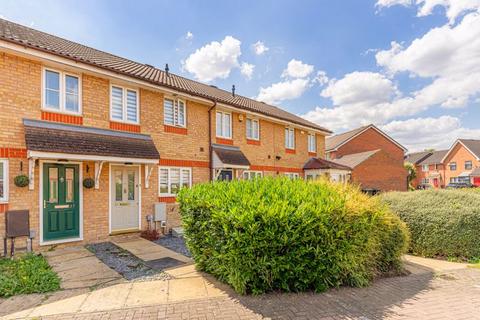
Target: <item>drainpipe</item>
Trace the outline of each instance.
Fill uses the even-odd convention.
[[[208,140],[209,146],[209,177],[211,182],[213,179],[213,168],[212,161],[213,157],[212,138],[212,128],[211,111],[217,106],[217,102],[216,100],[212,100],[213,104],[208,110],[208,136],[209,142]]]

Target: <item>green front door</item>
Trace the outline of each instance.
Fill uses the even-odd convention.
[[[49,241],[73,238],[78,238],[80,234],[79,229],[80,222],[79,215],[79,165],[71,164],[65,164],[47,163],[43,165],[43,241]]]

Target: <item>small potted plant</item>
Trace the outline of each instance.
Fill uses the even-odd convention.
[[[14,179],[14,184],[18,187],[25,187],[29,185],[29,178],[28,176],[24,174],[19,174],[21,175],[17,175]]]

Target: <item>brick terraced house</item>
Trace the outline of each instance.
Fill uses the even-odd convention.
[[[407,173],[403,165],[406,148],[404,147],[374,125],[368,125],[340,134],[327,137],[326,142],[326,159],[347,167],[351,168],[351,176],[349,180],[358,185],[364,190],[374,193],[381,191],[407,191]]]
[[[409,154],[406,158],[407,161],[415,165],[416,169],[416,179],[412,182],[412,186],[417,189],[436,188],[443,188],[449,183],[445,179],[445,167],[442,161],[448,150],[441,150],[437,151],[426,151]]]
[[[325,137],[331,131],[276,107],[169,73],[168,66],[163,70],[116,56],[4,20],[0,20],[0,208],[0,222],[4,220],[6,210],[29,210],[30,229],[35,230],[34,247],[63,243],[83,243],[104,240],[112,234],[146,229],[148,215],[154,214],[155,203],[167,203],[167,229],[178,225],[179,219],[175,204],[175,196],[180,188],[216,179],[248,179],[260,176],[287,175],[291,177],[303,177],[303,166],[312,157],[324,158]],[[13,179],[21,174],[29,177],[29,186],[17,187]],[[5,236],[5,224],[0,224],[0,237]]]

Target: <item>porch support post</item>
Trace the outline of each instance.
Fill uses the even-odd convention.
[[[99,180],[101,172],[103,167],[104,161],[99,161],[95,162],[95,189],[99,189]]]
[[[154,167],[154,165],[150,165],[146,164],[144,165],[145,169],[145,188],[149,189],[149,181],[153,171]]]
[[[28,159],[29,163],[28,171],[29,181],[29,190],[34,190],[34,180],[35,164],[35,160],[34,158],[30,158]]]

